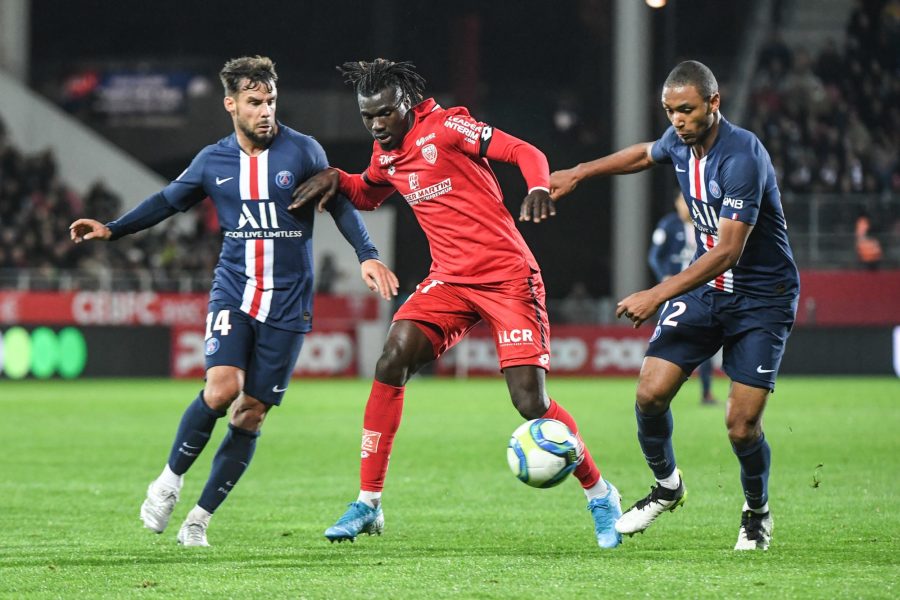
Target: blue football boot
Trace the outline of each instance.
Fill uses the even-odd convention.
[[[587,509],[591,512],[594,522],[595,532],[598,544],[602,548],[610,549],[616,547],[622,542],[622,537],[615,527],[616,522],[622,514],[620,493],[611,483],[607,482],[609,490],[605,496],[593,498],[588,504]]]
[[[384,528],[384,516],[380,505],[375,509],[362,502],[357,501],[349,504],[349,508],[338,520],[335,524],[327,529],[324,534],[327,539],[332,542],[342,542],[347,539],[353,542],[360,533],[381,535]]]

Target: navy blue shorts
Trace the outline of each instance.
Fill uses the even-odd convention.
[[[734,381],[750,386],[772,390],[783,355],[786,342],[795,319],[797,300],[765,299],[718,291],[706,285],[668,301],[662,308],[659,320],[650,341],[646,355],[660,358],[676,364],[686,373],[691,373],[695,368],[722,348],[723,352],[722,370]]]
[[[246,372],[243,392],[266,404],[279,405],[289,382],[304,340],[304,333],[279,329],[260,322],[239,310],[218,302],[210,302],[208,311],[205,339],[205,361],[207,370],[214,366],[235,366]]]

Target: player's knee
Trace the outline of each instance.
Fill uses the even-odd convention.
[[[639,383],[636,395],[636,402],[639,410],[643,413],[649,415],[656,415],[664,413],[668,408],[670,401],[670,396],[666,391],[654,386],[642,382]]]
[[[244,395],[233,406],[230,422],[236,427],[250,431],[259,431],[265,419],[265,417],[270,407],[262,402]]]
[[[225,410],[238,398],[241,392],[239,382],[221,381],[219,382],[208,382],[204,390],[204,400],[208,406],[216,410]]]
[[[751,446],[758,440],[761,435],[761,428],[758,420],[734,419],[729,419],[727,422],[728,435],[731,442],[735,447],[741,448]]]
[[[381,355],[376,364],[376,378],[383,383],[399,386],[405,385],[408,379],[423,365],[414,348],[404,342],[405,338],[390,337],[386,342]]]

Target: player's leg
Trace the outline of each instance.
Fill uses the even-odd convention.
[[[253,350],[241,387],[231,406],[231,415],[228,429],[213,459],[210,474],[198,501],[188,514],[178,533],[178,541],[187,546],[207,546],[206,533],[211,517],[231,492],[251,463],[262,425],[270,408],[280,403],[287,388],[304,339],[303,334],[279,329],[255,321],[250,324],[255,332]],[[228,387],[227,392],[234,391]]]
[[[714,405],[718,404],[717,399],[713,396],[712,391],[713,361],[709,359],[700,364],[697,370],[701,385],[701,404],[708,405]]]
[[[700,289],[678,297],[664,305],[657,325],[651,338],[638,381],[635,409],[638,439],[646,461],[656,480],[649,494],[630,507],[616,524],[616,529],[623,534],[632,534],[643,531],[665,512],[673,510],[685,502],[686,494],[680,471],[677,467],[672,441],[673,421],[670,404],[689,374],[701,363],[713,355],[721,345],[722,336],[719,325],[713,321],[711,301],[708,290]]]
[[[583,459],[573,472],[584,490],[588,503],[587,508],[594,520],[595,534],[599,546],[603,548],[614,548],[621,543],[621,536],[614,528],[615,521],[622,515],[619,491],[602,477],[589,449],[583,440],[576,421],[567,410],[547,395],[545,389],[545,371],[540,367],[525,365],[507,367],[503,370],[513,403],[522,417],[529,420],[539,418],[555,419],[564,423],[573,432],[583,449]]]
[[[684,502],[686,494],[680,471],[677,467],[672,441],[673,421],[670,404],[686,377],[681,367],[664,359],[648,356],[644,360],[639,377],[635,408],[637,435],[644,457],[656,480],[650,494],[639,500],[626,511],[616,525],[616,529],[621,533],[630,535],[645,530],[664,512],[673,510]]]
[[[741,467],[740,477],[745,499],[736,550],[755,549],[768,549],[773,526],[768,504],[768,482],[771,459],[771,452],[762,429],[761,420],[770,390],[732,382],[726,413],[726,423],[732,447]]]
[[[218,303],[210,303],[208,316],[205,346],[207,371],[205,387],[183,413],[170,451],[169,458],[160,475],[148,486],[147,495],[140,512],[144,526],[160,534],[166,528],[179,496],[185,474],[205,447],[211,435],[217,420],[225,415],[228,407],[239,394],[243,386],[247,355],[246,346],[251,343],[254,335],[244,315]]]
[[[360,470],[360,490],[357,501],[353,502],[335,524],[326,530],[325,535],[330,541],[354,540],[359,533],[380,534],[384,526],[381,498],[393,442],[401,420],[405,386],[410,377],[453,345],[479,318],[476,313],[466,313],[453,286],[436,280],[426,279],[397,311],[375,371],[375,377],[364,415]]]

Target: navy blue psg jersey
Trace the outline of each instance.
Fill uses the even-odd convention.
[[[706,284],[727,293],[735,292],[758,297],[782,297],[793,299],[799,292],[799,276],[788,240],[786,223],[772,163],[768,153],[755,135],[721,118],[717,138],[706,156],[697,160],[688,145],[682,143],[671,126],[652,146],[651,157],[657,163],[673,163],[677,178],[694,223],[697,245],[694,261],[718,243],[718,224],[721,217],[739,221],[753,226],[742,255],[736,266]]]
[[[310,330],[312,317],[313,268],[312,239],[315,209],[311,204],[292,214],[287,211],[293,191],[298,184],[328,166],[326,154],[318,142],[279,123],[279,130],[270,147],[257,156],[250,156],[240,150],[235,133],[200,151],[186,170],[161,192],[167,203],[179,211],[185,211],[209,196],[214,203],[224,238],[209,300],[224,302],[260,321],[282,329],[305,332]],[[339,196],[327,205],[344,237],[353,244],[361,261],[378,256],[361,219],[346,197]]]

